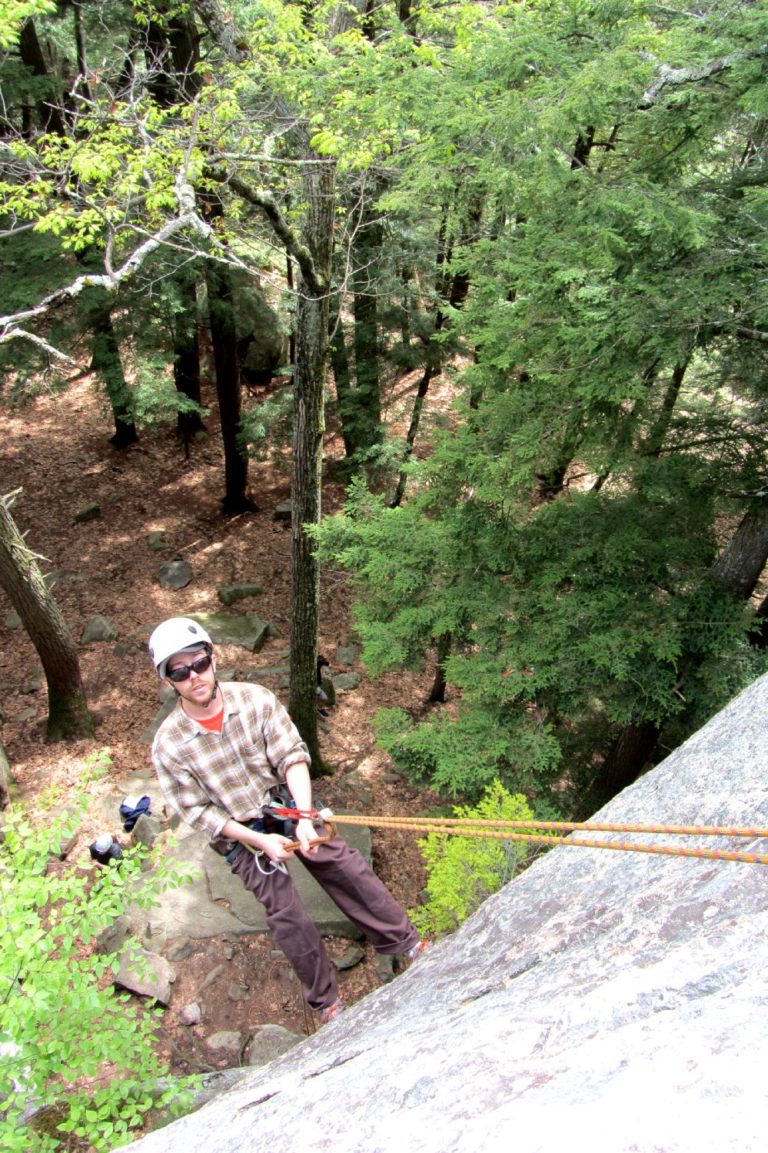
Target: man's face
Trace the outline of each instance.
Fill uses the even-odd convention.
[[[183,699],[198,705],[207,705],[211,701],[215,683],[215,658],[202,647],[198,650],[176,653],[168,660],[166,681],[172,686]],[[171,674],[183,670],[189,674],[181,680],[174,680]]]

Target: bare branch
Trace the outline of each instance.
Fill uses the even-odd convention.
[[[649,109],[657,102],[665,88],[700,82],[729,69],[735,65],[750,59],[760,58],[768,55],[768,45],[763,45],[752,50],[724,56],[704,64],[687,68],[671,68],[665,65],[661,65],[658,78],[645,92],[638,105],[641,110]]]
[[[88,287],[99,287],[112,294],[124,282],[132,278],[149,256],[161,247],[175,235],[188,227],[208,241],[211,236],[211,228],[194,212],[186,212],[171,220],[156,233],[146,239],[117,270],[101,274],[85,274],[78,277],[71,283],[51,293],[32,308],[0,317],[0,344],[16,338],[30,336],[21,326],[24,322],[41,317],[63,304],[76,298]],[[54,353],[63,359],[67,359],[64,354]]]
[[[259,208],[266,216],[274,232],[290,255],[297,261],[304,281],[312,294],[319,296],[325,293],[327,286],[318,275],[309,249],[304,245],[282,213],[273,195],[261,189],[255,188],[239,178],[228,174],[220,170],[209,170],[207,174],[218,181],[224,183],[245,201]]]
[[[737,334],[747,339],[754,340],[759,342],[768,344],[768,332],[766,332],[742,326],[738,326],[736,330]]]

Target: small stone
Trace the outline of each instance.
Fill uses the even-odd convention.
[[[182,938],[172,943],[170,947],[166,950],[166,956],[169,961],[176,962],[186,959],[194,953],[195,949],[194,943],[189,938]]]
[[[95,952],[102,955],[118,953],[131,934],[132,930],[129,918],[124,915],[120,915],[96,937],[94,946]]]
[[[244,1064],[252,1066],[262,1066],[282,1055],[304,1039],[302,1036],[293,1033],[278,1025],[268,1024],[260,1027],[250,1039],[243,1055]]]
[[[152,816],[145,814],[140,814],[132,831],[133,842],[142,844],[149,848],[153,847],[161,833],[162,829],[160,822]]]
[[[211,1035],[206,1040],[206,1045],[210,1048],[217,1051],[226,1051],[239,1052],[242,1046],[243,1040],[242,1036],[239,1032],[233,1031],[221,1031]]]
[[[239,582],[228,586],[220,587],[217,591],[217,595],[220,601],[226,606],[230,606],[242,600],[259,595],[264,591],[261,586],[253,582]]]
[[[119,634],[117,628],[113,625],[103,616],[97,615],[89,620],[86,624],[81,637],[82,643],[89,643],[116,640]]]
[[[147,951],[137,946],[129,946],[119,956],[120,965],[118,974],[114,981],[116,985],[129,991],[157,1001],[164,1006],[169,1004],[171,993],[171,985],[176,976],[174,970],[162,956]]]
[[[164,564],[159,571],[156,578],[161,587],[179,590],[187,586],[191,581],[193,574],[192,569],[188,562],[176,558]]]
[[[169,547],[168,539],[164,530],[156,530],[149,533],[147,540],[150,549],[157,552],[163,551]]]
[[[208,973],[201,983],[197,992],[201,992],[208,987],[224,973],[225,969],[224,965],[217,965]]]
[[[199,1024],[202,1019],[202,1012],[200,1006],[196,1001],[183,1007],[179,1014],[179,1019],[181,1024],[187,1026],[193,1026]]]
[[[347,970],[352,968],[364,960],[365,954],[363,950],[356,946],[352,946],[339,958],[333,959],[333,964],[337,970],[342,971]]]
[[[96,502],[90,502],[75,513],[74,520],[75,523],[84,523],[98,518],[102,515],[100,505]]]
[[[246,984],[241,984],[234,982],[229,987],[227,995],[229,999],[236,1002],[248,999],[249,993],[249,986]]]

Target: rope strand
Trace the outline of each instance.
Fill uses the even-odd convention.
[[[669,856],[768,864],[768,854],[656,844],[639,843],[554,835],[556,831],[625,832],[682,836],[706,836],[741,837],[756,840],[768,838],[768,829],[754,828],[683,825],[660,825],[532,821],[508,821],[476,818],[380,817],[334,814],[332,819],[336,824],[360,825],[449,835],[536,843],[552,847],[556,845],[638,852]]]

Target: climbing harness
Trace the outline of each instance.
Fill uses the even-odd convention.
[[[549,847],[562,846],[607,849],[683,857],[768,864],[768,853],[746,852],[715,848],[711,849],[677,845],[601,839],[577,835],[584,831],[591,833],[624,833],[695,837],[734,837],[756,840],[768,839],[768,828],[696,825],[566,822],[528,820],[520,821],[472,818],[338,815],[328,809],[312,810],[285,809],[278,805],[271,805],[271,811],[283,820],[290,811],[292,818],[308,818],[321,823],[332,832],[312,843],[323,843],[336,833],[336,825],[366,826],[487,839],[530,842]],[[291,848],[299,848],[298,842],[293,842]]]

